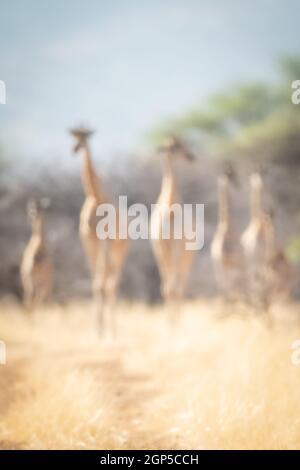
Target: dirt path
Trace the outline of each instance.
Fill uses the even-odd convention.
[[[80,391],[80,385],[92,379],[93,395],[92,399],[93,413],[86,427],[98,421],[98,412],[103,406],[103,400],[109,401],[110,422],[109,427],[113,430],[115,421],[122,429],[118,437],[118,442],[124,446],[130,435],[134,435],[137,442],[143,441],[145,431],[138,425],[143,421],[144,409],[157,394],[158,390],[150,373],[145,371],[144,367],[134,367],[130,365],[131,358],[126,348],[111,345],[101,346],[96,344],[74,347],[64,344],[59,344],[56,348],[48,347],[47,343],[36,344],[27,340],[21,344],[14,342],[7,342],[8,358],[7,364],[0,369],[0,418],[3,423],[10,416],[14,416],[20,408],[25,415],[27,408],[28,418],[32,409],[32,419],[35,419],[33,407],[33,402],[42,406],[45,399],[45,389],[53,387],[53,381],[55,377],[59,380],[76,373],[76,392],[81,400]],[[7,430],[0,428],[0,449],[15,449],[31,447],[31,443],[24,440],[13,440]],[[101,391],[99,397],[95,396],[95,389]]]
[[[299,448],[300,434],[299,369],[291,361],[291,345],[300,338],[299,305],[283,310],[272,331],[256,318],[246,315],[228,315],[221,319],[219,308],[212,302],[198,302],[186,308],[184,319],[175,333],[167,329],[163,312],[141,306],[123,307],[120,317],[120,335],[116,342],[103,341],[93,335],[93,329],[89,327],[87,306],[80,304],[44,310],[34,321],[29,321],[22,312],[15,309],[0,314],[0,338],[7,344],[7,364],[0,367],[0,448],[49,449],[195,449],[223,448],[292,449]]]

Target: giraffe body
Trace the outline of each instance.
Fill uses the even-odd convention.
[[[239,298],[244,291],[244,266],[242,254],[237,235],[232,222],[231,215],[230,184],[227,174],[218,178],[219,214],[219,220],[216,232],[211,245],[211,255],[213,263],[216,281],[221,292],[226,299],[231,300]]]
[[[96,271],[97,259],[99,251],[99,240],[96,233],[96,218],[97,200],[92,196],[87,196],[85,200],[80,213],[79,232],[80,238],[83,245],[84,249],[90,269],[93,275]]]
[[[153,250],[159,269],[161,281],[161,290],[162,296],[166,303],[173,304],[174,308],[178,308],[179,303],[182,299],[194,257],[195,251],[187,249],[186,244],[188,241],[183,232],[181,237],[178,240],[175,235],[176,228],[175,224],[174,209],[176,212],[176,205],[180,204],[177,191],[174,167],[174,159],[177,155],[186,156],[185,150],[181,143],[175,139],[170,139],[170,141],[164,149],[166,161],[166,170],[164,175],[160,194],[154,211],[151,220],[151,239]],[[165,238],[165,234],[170,235]],[[175,311],[172,315],[176,315]],[[174,303],[178,304],[175,307]]]
[[[119,235],[118,216],[117,221],[116,239],[99,239],[96,232],[97,220],[96,210],[101,204],[108,203],[109,200],[104,192],[99,178],[94,168],[91,157],[88,139],[91,134],[91,132],[81,129],[71,131],[76,140],[75,152],[82,151],[84,162],[82,177],[83,186],[86,196],[80,215],[79,233],[90,268],[92,280],[92,288],[96,311],[98,327],[101,332],[108,330],[114,332],[116,328],[114,306],[121,273],[128,249],[128,237],[122,240]]]
[[[271,215],[264,210],[262,200],[263,186],[263,182],[259,174],[252,174],[250,181],[251,217],[249,225],[245,231],[241,238],[241,245],[243,249],[246,261],[247,272],[248,295],[252,304],[268,308],[274,301],[283,299],[289,296],[293,282],[293,270],[285,255],[284,251],[279,241],[276,236],[274,224]]]
[[[43,216],[41,210],[36,203],[33,203],[29,210],[32,227],[32,235],[24,251],[20,269],[21,280],[24,294],[24,303],[25,307],[31,310],[38,305],[45,302],[51,292],[53,284],[53,266],[47,249],[43,223]]]

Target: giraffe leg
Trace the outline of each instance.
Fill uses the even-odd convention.
[[[117,326],[116,307],[115,309],[116,303],[116,286],[112,286],[114,287],[111,287],[107,296],[107,303],[106,307],[108,330],[109,335],[114,339],[116,339],[117,335]]]
[[[177,325],[180,317],[180,313],[182,293],[181,283],[178,277],[176,270],[169,265],[165,265],[163,270],[161,265],[161,286],[162,294],[165,304],[165,309],[169,324],[173,328]]]
[[[46,301],[49,295],[49,290],[48,285],[44,284],[36,287],[35,302],[34,300],[35,307],[40,307],[45,304]]]
[[[172,264],[172,255],[169,240],[158,240],[153,243],[153,250],[157,263],[159,271],[160,277],[160,285],[162,297],[166,303],[170,295],[170,288],[171,288],[170,284],[171,280]]]
[[[170,327],[174,329],[178,324],[181,317],[181,309],[182,305],[180,300],[175,292],[172,292],[171,296],[170,297],[167,302],[167,309]]]
[[[195,252],[191,250],[186,250],[184,245],[186,240],[177,240],[177,250],[175,250],[172,268],[172,273],[170,282],[173,316],[170,322],[174,325],[178,324],[181,317],[183,299],[186,285],[191,268],[192,263],[194,258]]]
[[[25,308],[28,313],[32,313],[34,306],[34,289],[31,281],[28,280],[25,284],[24,282],[24,284],[23,303]]]
[[[110,327],[110,332],[115,340],[117,336],[118,330],[117,313],[116,305],[117,293],[118,289],[123,266],[124,262],[128,249],[128,240],[118,239],[114,243],[115,249],[115,254],[111,257],[110,262],[110,277],[108,281],[108,316]]]
[[[263,308],[265,324],[266,324],[267,328],[272,329],[274,325],[272,313],[272,299],[266,294],[263,299]]]
[[[105,316],[106,292],[105,287],[102,282],[100,282],[96,279],[94,279],[93,284],[93,298],[94,322],[92,323],[96,324],[96,328],[99,335],[104,335],[106,327]]]
[[[97,328],[100,335],[105,335],[105,333],[107,329],[107,323],[105,313],[107,301],[107,297],[106,294],[105,289],[101,289],[101,292],[98,293],[96,297],[96,314]]]
[[[119,283],[121,271],[122,263],[122,259],[118,259],[118,263],[115,263],[111,269],[110,277],[107,282],[107,320],[109,327],[109,334],[115,339],[117,335],[117,318],[116,303],[117,291]]]
[[[24,296],[24,300],[23,301],[25,309],[28,313],[32,313],[34,305],[33,298],[33,296],[31,292],[26,292]]]
[[[177,282],[177,278],[176,273],[171,272],[166,276],[165,281],[163,285],[164,292],[165,306],[166,313],[168,318],[168,322],[171,328],[175,328],[179,321],[181,314],[181,285]]]
[[[95,296],[95,304],[96,314],[97,328],[99,332],[102,336],[105,335],[111,336],[115,338],[117,334],[117,327],[115,307],[116,301],[116,283],[111,283],[110,279],[100,290],[98,290]]]

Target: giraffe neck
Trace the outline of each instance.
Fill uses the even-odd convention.
[[[266,218],[266,219],[264,222],[264,232],[266,240],[271,244],[275,244],[277,240],[276,239],[275,228],[273,222],[270,218]]]
[[[276,236],[275,232],[275,228],[273,222],[270,220],[268,220],[264,222],[263,227],[263,233],[265,245],[265,253],[267,260],[269,257],[269,259],[280,254],[284,253],[284,251],[281,246],[281,245]]]
[[[41,214],[38,214],[34,219],[32,222],[32,235],[39,239],[40,244],[44,246],[45,242],[44,225],[44,223],[43,218]]]
[[[228,181],[225,177],[219,179],[218,189],[219,197],[219,224],[221,225],[225,225],[228,227],[230,224],[230,202],[229,185]]]
[[[263,187],[260,186],[253,188],[251,192],[251,220],[253,221],[257,221],[261,220],[263,214],[262,201],[262,188]]]
[[[160,202],[168,205],[172,205],[176,200],[177,196],[176,179],[172,156],[168,153],[166,157],[165,171],[162,183],[160,198]]]
[[[102,190],[99,178],[96,172],[92,161],[90,149],[87,141],[84,148],[84,164],[82,178],[84,190],[87,197],[93,197],[98,203],[102,203],[106,201],[106,197]]]

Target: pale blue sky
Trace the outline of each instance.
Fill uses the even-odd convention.
[[[247,2],[240,0],[80,0],[43,1],[29,0],[4,2],[0,0],[0,78],[7,84],[7,106],[0,106],[0,141],[4,141],[12,154],[35,158],[52,158],[57,161],[69,154],[70,140],[65,131],[67,127],[80,122],[87,122],[99,130],[93,143],[98,155],[104,158],[118,151],[134,149],[146,131],[163,118],[180,112],[204,99],[206,95],[237,81],[274,78],[276,58],[285,53],[300,54],[299,25],[300,5],[298,0],[254,0]]]

